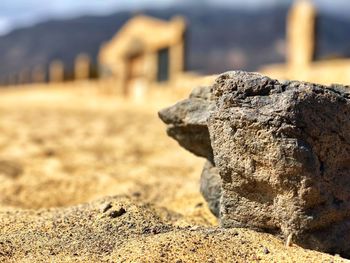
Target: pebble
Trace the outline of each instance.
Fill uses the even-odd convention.
[[[120,209],[111,211],[109,214],[110,217],[113,218],[119,217],[126,213],[126,211],[122,206]]]
[[[110,202],[106,204],[103,204],[101,209],[102,213],[104,213],[108,211],[108,210],[112,208],[112,204]]]

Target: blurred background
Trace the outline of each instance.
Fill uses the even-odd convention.
[[[312,60],[319,60],[345,58],[350,55],[350,15],[350,2],[346,0],[318,0],[310,1],[274,0],[185,0],[134,0],[130,1],[110,0],[53,0],[44,3],[39,0],[1,0],[0,5],[0,78],[3,83],[33,82],[36,74],[36,81],[49,81],[49,68],[53,61],[64,67],[65,79],[74,79],[74,70],[79,54],[81,60],[88,60],[90,67],[89,77],[96,78],[109,70],[100,55],[103,46],[117,35],[123,27],[134,18],[141,15],[168,21],[177,16],[182,16],[186,24],[184,40],[185,49],[183,70],[205,74],[216,74],[227,70],[238,69],[256,71],[267,65],[278,63],[285,63],[288,57],[288,39],[287,35],[288,15],[296,2],[309,2],[314,6],[315,14],[310,13],[310,19],[301,14],[296,20],[300,23],[288,23],[295,28],[304,27],[315,22],[314,28],[299,34],[296,38],[303,42],[303,38],[308,38],[306,42],[313,41]],[[152,34],[152,26],[148,25],[128,42],[135,42]],[[287,78],[286,74],[279,69],[268,71],[272,76]],[[167,54],[163,51],[163,62],[157,62],[163,65],[167,63]],[[148,22],[139,21],[138,28]],[[148,37],[157,41],[157,34]]]

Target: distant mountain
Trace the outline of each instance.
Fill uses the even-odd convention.
[[[284,50],[287,7],[282,6],[259,10],[240,10],[220,7],[195,6],[191,7],[182,7],[159,10],[147,10],[142,13],[165,19],[179,14],[185,16],[189,25],[187,45],[188,59],[188,69],[208,73],[216,73],[231,69],[255,70],[262,65],[272,63],[281,62],[285,60]],[[88,16],[67,20],[44,22],[31,27],[16,30],[0,38],[0,76],[9,73],[19,72],[26,68],[31,68],[37,65],[47,65],[51,60],[60,59],[72,69],[74,58],[81,52],[90,54],[96,65],[96,58],[100,47],[102,43],[112,38],[127,20],[134,15],[130,12],[122,12],[107,16]],[[345,55],[350,55],[350,35],[348,31],[350,27],[350,21],[342,20],[322,14],[318,20],[318,34],[317,57],[321,58]]]

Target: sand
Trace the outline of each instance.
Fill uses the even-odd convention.
[[[93,85],[68,84],[64,87],[31,87],[0,90],[0,262],[346,262],[342,258],[304,249],[297,246],[285,247],[284,241],[270,235],[245,229],[220,229],[215,218],[211,214],[199,192],[199,177],[204,160],[196,157],[182,149],[166,135],[164,126],[157,117],[157,110],[178,100],[184,94],[170,91],[159,92],[144,100],[128,100],[103,94]]]

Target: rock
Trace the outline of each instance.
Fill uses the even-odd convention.
[[[263,250],[264,255],[265,254],[269,254],[271,252],[267,249],[269,248],[264,247]]]
[[[200,156],[204,156],[215,165],[219,172],[222,182],[222,190],[219,215],[221,226],[226,228],[237,227],[246,227],[285,237],[292,236],[295,243],[307,248],[350,256],[350,207],[350,95],[343,86],[328,87],[304,82],[280,82],[255,73],[237,72],[221,74],[212,87],[207,89],[213,95],[206,95],[206,99],[188,98],[185,108],[183,102],[169,109],[166,123],[175,126],[180,124],[186,131],[193,127],[200,126],[203,132],[206,124],[210,137],[210,148],[207,140],[193,140],[193,134],[181,131],[180,135],[176,134],[177,130],[173,130],[172,137],[186,143],[184,147],[194,152],[191,143],[196,143],[196,149],[201,149]],[[206,194],[211,191],[203,189],[207,185],[203,180],[208,176],[202,176],[202,190],[211,207],[213,200]],[[180,121],[174,124],[175,119]]]
[[[126,210],[122,207],[118,207],[117,209],[113,210],[109,213],[109,216],[112,218],[116,218],[121,216],[126,213]]]
[[[220,208],[221,188],[221,180],[218,169],[209,161],[208,160],[204,166],[201,176],[200,183],[200,191],[206,201],[207,201],[209,208],[213,214],[217,217],[219,217]]]
[[[102,205],[100,210],[101,210],[102,213],[104,213],[111,209],[112,207],[112,203],[110,202],[107,203]]]
[[[190,98],[182,101],[174,105],[159,112],[159,116],[167,125],[167,131],[168,135],[178,141],[181,146],[198,156],[204,157],[212,160],[213,156],[210,142],[210,138],[206,121],[215,105],[211,99],[211,87],[202,87],[194,90],[190,96]]]
[[[350,229],[350,95],[339,90],[313,84],[298,82],[280,83],[257,74],[238,72],[231,72],[220,76],[215,82],[213,92],[216,103],[216,108],[208,119],[208,123],[215,162],[223,181],[223,194],[221,204],[221,224],[225,227],[249,227],[286,236],[293,234],[296,243],[306,247],[335,253],[350,254],[350,236],[346,234]]]
[[[202,194],[207,202],[212,213],[217,216],[219,215],[219,205],[221,193],[221,180],[216,168],[213,165],[213,156],[207,122],[208,117],[215,106],[214,102],[212,99],[212,87],[198,87],[192,91],[189,98],[159,112],[159,116],[167,125],[167,131],[168,135],[178,141],[181,146],[198,156],[207,158],[209,160],[204,166],[201,178],[201,185],[200,189]]]

